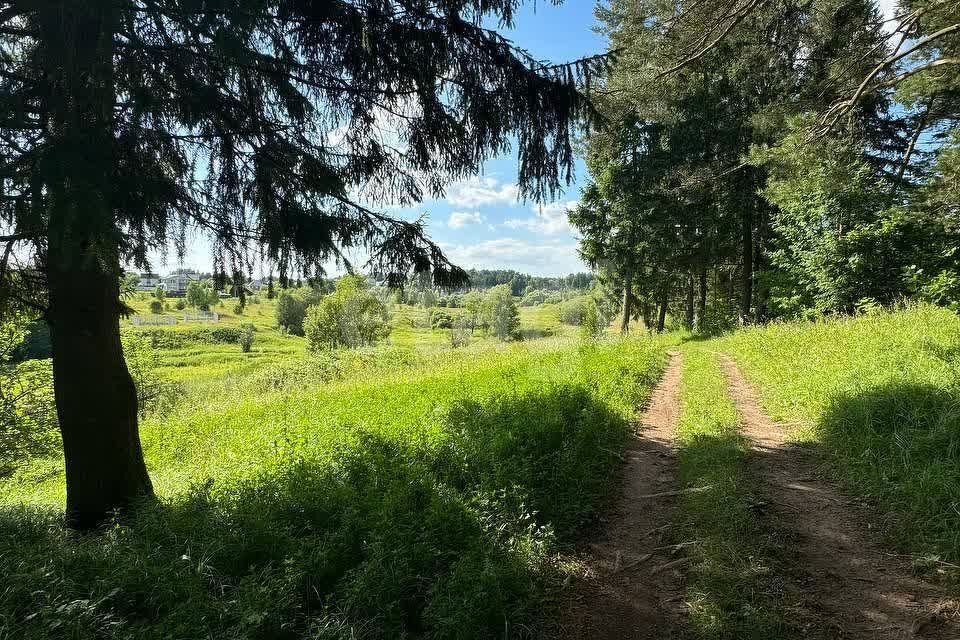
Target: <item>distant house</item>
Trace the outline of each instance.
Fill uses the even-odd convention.
[[[153,273],[141,273],[139,276],[139,281],[137,285],[137,291],[154,291],[159,286],[163,286],[162,280],[159,274]]]
[[[187,288],[190,282],[201,279],[200,273],[192,270],[183,270],[169,275],[162,278],[162,282],[168,295],[175,296],[182,296],[186,294]]]

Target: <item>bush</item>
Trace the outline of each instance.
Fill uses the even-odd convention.
[[[285,289],[281,291],[277,299],[276,314],[277,323],[280,328],[293,335],[304,336],[304,321],[308,307],[317,304],[321,301],[321,294],[310,287],[302,287],[298,289]]]
[[[244,323],[240,329],[241,331],[239,341],[242,353],[247,353],[251,351],[252,346],[254,339],[255,326],[250,323]]]
[[[518,310],[509,285],[501,285],[490,289],[484,302],[484,313],[485,323],[489,328],[492,334],[503,341],[516,337],[520,323]]]
[[[0,324],[0,476],[4,475],[34,456],[48,455],[56,451],[60,444],[53,394],[52,369],[51,360],[30,360],[17,364],[11,364],[11,358],[29,330],[23,318],[13,318]]]
[[[234,315],[243,315],[244,309],[245,309],[244,305],[238,303],[238,304],[234,305],[233,310]]]
[[[385,304],[369,290],[369,286],[364,278],[354,275],[348,275],[338,280],[335,292],[327,296],[317,305],[308,308],[303,327],[311,351],[340,347],[352,348],[375,343],[390,334],[389,315]]]
[[[562,304],[560,311],[560,319],[561,323],[573,326],[579,326],[583,323],[587,310],[587,297],[580,297]]]
[[[178,329],[164,329],[160,328],[152,329],[136,329],[129,332],[146,340],[154,349],[176,349],[188,346],[216,344],[240,344],[241,330],[236,327],[218,327],[216,328],[199,328],[182,330]]]
[[[220,301],[212,280],[206,279],[204,280],[193,280],[188,285],[186,295],[186,301],[188,305],[203,311],[209,311],[211,306],[217,305]]]
[[[584,312],[580,327],[581,334],[585,337],[590,338],[594,338],[600,336],[604,331],[609,323],[609,321],[605,322],[597,303],[591,298],[583,302]]]
[[[164,310],[163,303],[159,300],[154,300],[150,302],[149,306],[151,314],[162,314]]]
[[[453,319],[449,313],[442,309],[434,309],[431,314],[430,319],[430,325],[432,329],[450,329],[453,325]]]
[[[176,309],[181,311],[185,310],[186,306],[186,302],[183,298],[179,298],[181,299],[178,299],[175,305]]]
[[[450,329],[450,334],[451,347],[455,349],[468,346],[470,341],[472,331],[468,319],[461,317],[456,319]]]

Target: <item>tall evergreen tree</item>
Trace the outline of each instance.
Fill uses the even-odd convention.
[[[598,61],[551,67],[534,60],[483,24],[512,25],[518,0],[128,0],[9,0],[0,4],[0,143],[3,300],[33,304],[50,322],[56,399],[66,461],[67,515],[72,526],[89,527],[152,490],[139,443],[135,390],[124,361],[119,335],[118,277],[123,262],[146,268],[148,253],[174,243],[182,255],[187,230],[205,231],[230,269],[242,270],[250,250],[279,266],[280,286],[330,260],[346,261],[341,250],[359,245],[370,250],[370,267],[396,285],[410,272],[430,272],[435,286],[458,285],[465,277],[426,236],[420,223],[394,219],[377,210],[382,203],[413,205],[426,196],[442,197],[445,182],[478,172],[484,159],[518,145],[520,194],[537,199],[555,194],[573,167],[572,130],[591,110],[575,85]]]

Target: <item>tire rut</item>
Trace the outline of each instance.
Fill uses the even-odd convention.
[[[783,553],[791,567],[785,579],[787,606],[809,632],[805,637],[898,640],[910,638],[960,639],[958,603],[947,596],[941,589],[912,575],[909,559],[885,552],[871,534],[867,513],[821,475],[816,458],[808,451],[787,442],[787,434],[761,410],[754,391],[729,356],[719,356],[746,436],[752,439],[755,453],[750,462],[764,500],[760,516],[770,519],[772,527],[783,532],[792,545]]]
[[[679,637],[684,612],[682,576],[679,570],[671,567],[669,551],[663,549],[673,518],[676,502],[674,495],[652,497],[676,489],[676,459],[673,443],[674,433],[679,417],[679,396],[681,369],[681,355],[673,352],[660,382],[652,394],[638,430],[633,436],[625,451],[620,495],[603,520],[602,532],[597,542],[586,547],[580,558],[585,568],[585,583],[564,617],[560,637],[566,638],[662,640]]]

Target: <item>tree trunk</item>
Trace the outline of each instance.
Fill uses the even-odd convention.
[[[657,324],[657,332],[662,333],[665,328],[665,318],[667,310],[668,300],[668,291],[665,286],[662,290],[659,303],[659,308]]]
[[[742,275],[740,297],[740,324],[748,324],[751,318],[753,279],[753,220],[752,209],[749,204],[745,204],[741,220],[742,226],[741,248],[742,254]]]
[[[48,280],[55,399],[64,449],[67,493],[66,512],[68,525],[81,529],[96,527],[114,512],[153,492],[139,443],[136,390],[124,360],[119,331],[119,256],[116,224],[113,214],[111,181],[114,165],[113,110],[114,106],[113,47],[118,5],[107,1],[67,0],[49,5],[40,14],[41,49],[48,68],[57,70],[48,75],[50,103],[50,143],[46,152],[48,196],[48,249],[43,266]]]
[[[707,272],[705,266],[700,269],[698,277],[698,297],[694,324],[696,333],[703,333],[705,326],[705,312],[707,292]]]
[[[686,290],[684,322],[687,329],[692,329],[694,324],[694,278],[691,272],[686,279]]]
[[[645,299],[642,299],[641,306],[641,311],[645,330],[649,331],[652,327],[653,323],[652,313],[653,313],[651,304]]]
[[[632,272],[627,268],[624,278],[624,291],[620,332],[625,335],[629,333],[629,326],[631,314],[632,290]]]

